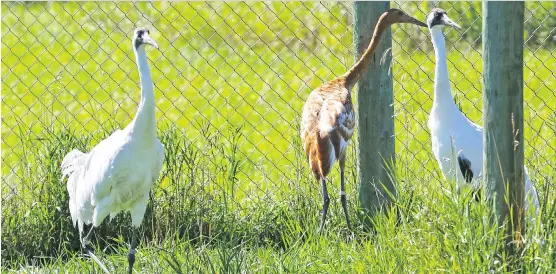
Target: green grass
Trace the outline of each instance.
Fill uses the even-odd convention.
[[[339,200],[338,171],[330,176],[331,207],[325,235],[316,234],[321,208],[320,188],[308,171],[299,140],[299,113],[309,92],[325,81],[343,73],[353,62],[352,34],[349,3],[154,3],[2,3],[2,272],[88,272],[94,268],[91,260],[81,257],[78,234],[70,222],[67,193],[59,169],[61,158],[74,147],[87,151],[117,128],[127,125],[134,114],[139,96],[138,78],[129,40],[135,25],[148,26],[161,51],[148,50],[158,103],[159,137],[167,149],[163,173],[153,192],[143,225],[136,269],[142,273],[191,272],[479,272],[504,269],[505,261],[494,258],[501,241],[489,221],[487,205],[471,202],[468,193],[456,197],[453,183],[443,180],[431,154],[426,121],[432,102],[434,63],[427,33],[412,26],[394,27],[394,79],[398,198],[393,209],[401,214],[399,220],[382,215],[374,220],[374,231],[367,231],[357,204],[357,178],[354,164],[355,146],[351,144],[347,180],[348,200],[355,230],[348,234]],[[556,213],[554,187],[556,159],[556,100],[553,93],[556,87],[554,48],[530,45],[525,53],[525,116],[526,162],[540,194],[542,203],[541,228],[531,228],[523,258],[523,269],[532,272],[549,272],[556,268]],[[468,32],[460,42],[458,32],[447,32],[450,74],[456,99],[471,120],[481,123],[481,56]],[[125,271],[130,218],[123,213],[111,222],[104,221],[94,239],[97,254],[116,274]],[[426,16],[414,8],[428,9],[423,2],[402,7],[419,18]],[[469,26],[467,12],[460,25]]]

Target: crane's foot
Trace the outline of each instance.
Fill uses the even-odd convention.
[[[110,273],[104,264],[95,256],[91,250],[88,250],[87,252],[89,257],[94,260],[97,264],[103,271],[106,274],[110,274]]]

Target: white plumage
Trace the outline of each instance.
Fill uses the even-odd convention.
[[[443,24],[459,28],[457,24],[450,20],[444,11],[440,9],[434,9],[428,16],[427,21],[431,35],[435,53],[436,65],[435,70],[434,101],[429,117],[428,124],[431,134],[432,150],[444,176],[448,179],[456,181],[458,193],[466,180],[458,164],[457,156],[468,163],[472,172],[472,183],[475,189],[482,178],[483,158],[483,131],[480,126],[470,121],[457,107],[453,101],[447,67],[445,43],[442,31]],[[539,203],[537,193],[528,176],[527,168],[525,168],[525,190],[526,194],[525,211],[532,207],[537,215],[539,210]]]
[[[64,177],[68,177],[67,188],[69,195],[69,208],[74,226],[78,225],[81,237],[83,230],[84,224],[91,224],[96,228],[110,213],[112,217],[122,211],[130,211],[134,233],[130,253],[134,255],[130,262],[130,272],[134,261],[136,230],[142,222],[146,208],[151,188],[159,176],[164,158],[164,148],[156,135],[155,104],[153,86],[144,45],[149,44],[157,48],[157,44],[149,37],[149,31],[143,28],[138,28],[135,32],[132,44],[134,48],[141,81],[141,100],[135,117],[131,123],[122,130],[118,130],[95,146],[88,154],[74,149],[65,156],[62,162],[61,168]],[[81,240],[85,246],[87,238]]]
[[[67,187],[70,198],[69,207],[73,223],[78,225],[81,233],[83,229],[83,224],[98,226],[108,214],[114,215],[122,211],[131,211],[132,225],[136,227],[140,225],[146,208],[149,191],[159,175],[164,157],[164,149],[158,138],[150,142],[141,142],[127,127],[123,130],[118,130],[106,139],[102,141],[88,153],[84,153],[78,150],[73,150],[65,156],[62,165],[63,175],[68,177]]]

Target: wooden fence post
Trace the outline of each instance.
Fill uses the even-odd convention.
[[[523,55],[524,33],[524,2],[490,2],[483,2],[483,58],[484,112],[484,165],[487,195],[493,203],[494,212],[499,226],[505,225],[506,247],[508,254],[517,254],[521,246],[524,229],[524,169],[523,160],[524,156],[523,119]]]
[[[364,74],[358,83],[358,89],[356,101],[358,148],[357,161],[359,185],[359,198],[360,204],[364,211],[371,216],[390,203],[390,195],[396,195],[396,193],[390,171],[395,160],[394,137],[393,81],[389,69],[391,62],[391,53],[386,56],[381,66],[381,59],[385,51],[392,47],[391,29],[387,29],[383,35],[369,68]],[[354,2],[354,41],[357,54],[356,59],[359,59],[369,44],[376,24],[379,18],[390,6],[388,1],[375,2]]]

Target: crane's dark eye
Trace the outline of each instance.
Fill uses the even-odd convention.
[[[441,14],[437,12],[436,11],[434,15],[436,18],[440,18]]]

